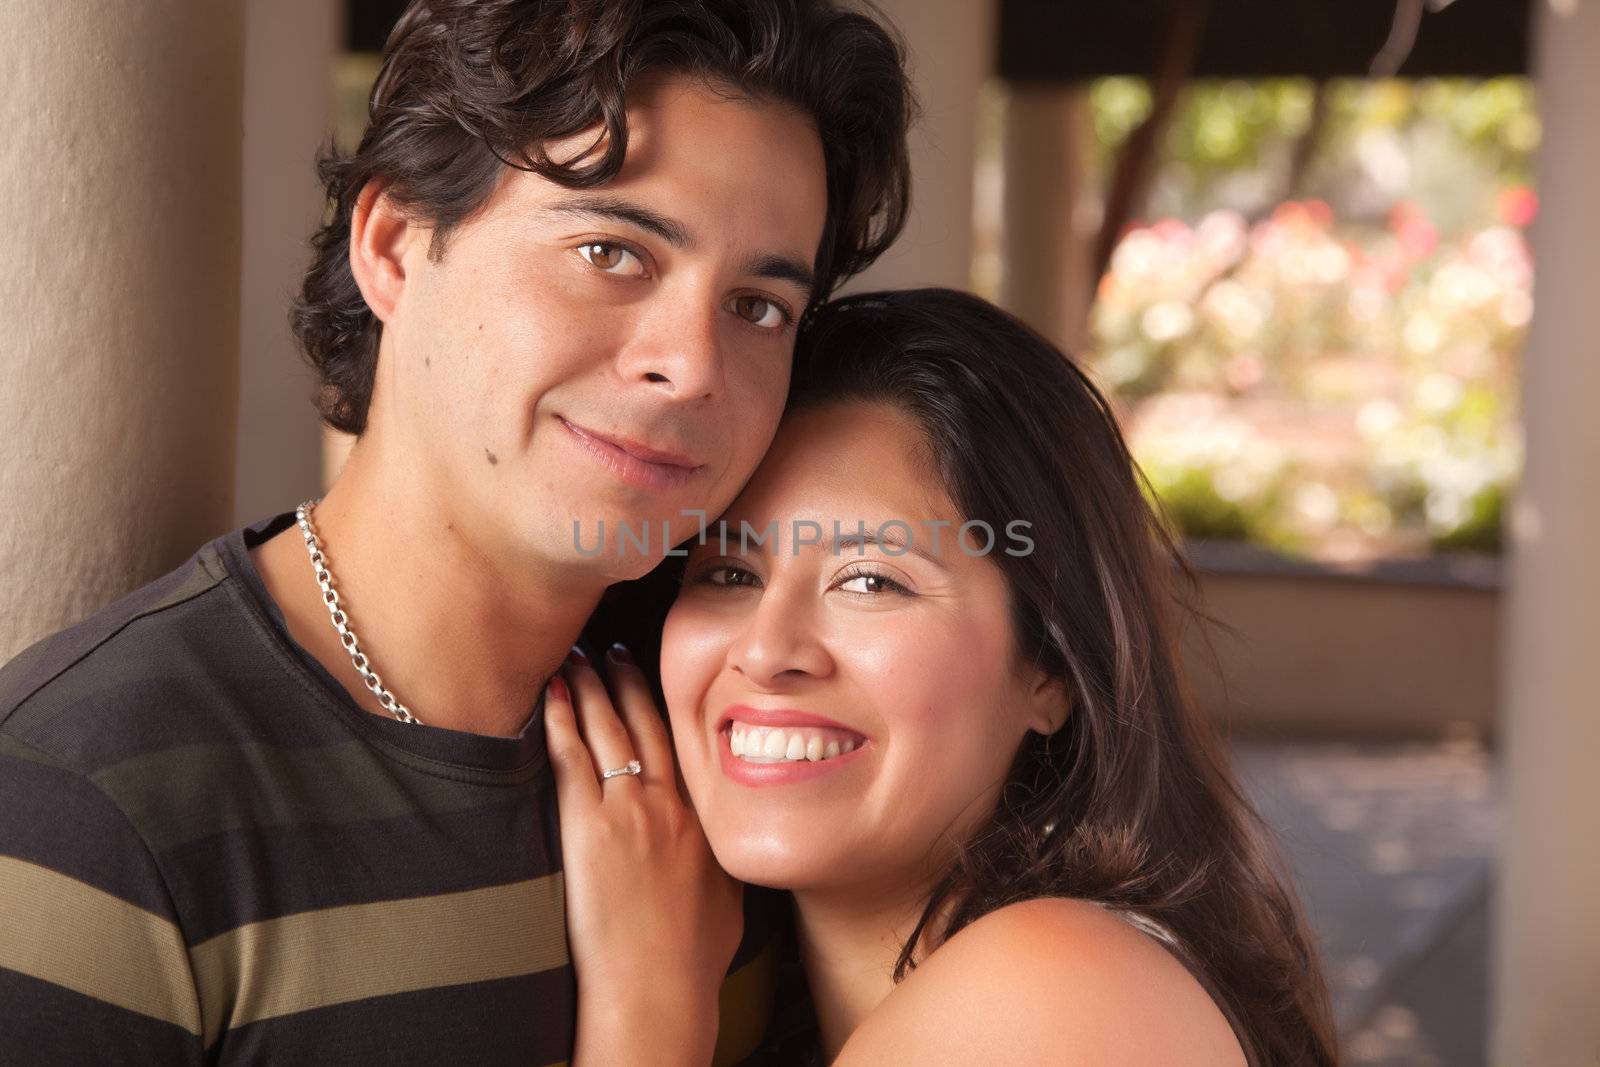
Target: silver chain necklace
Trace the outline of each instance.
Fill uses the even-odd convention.
[[[296,509],[298,525],[304,539],[322,596],[342,645],[367,688],[376,696],[381,706],[402,722],[421,724],[420,720],[383,685],[380,675],[372,669],[365,654],[359,650],[359,639],[349,626],[346,614],[339,604],[339,595],[333,586],[333,578],[327,566],[320,542],[311,524],[311,512],[317,501],[302,502]]]

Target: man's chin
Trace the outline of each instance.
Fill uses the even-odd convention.
[[[703,530],[698,514],[669,513],[646,516],[612,514],[594,518],[575,518],[568,523],[565,540],[574,563],[602,563],[618,571],[640,575],[647,573],[667,556],[669,551],[681,553],[694,543]]]
[[[593,568],[598,577],[607,585],[611,585],[639,580],[651,573],[662,561],[661,557],[653,559],[636,555],[621,558],[611,557],[599,561],[592,559],[575,562],[575,566],[582,565]]]

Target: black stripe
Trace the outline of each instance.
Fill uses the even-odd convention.
[[[56,766],[6,734],[0,732],[0,853],[43,866],[98,888],[155,913],[170,917],[173,907],[164,892],[152,858],[122,812],[91,783],[75,773]]]
[[[300,823],[351,824],[420,812],[442,814],[500,802],[508,796],[532,795],[537,787],[526,785],[500,790],[437,776],[379,756],[364,740],[348,739],[339,744],[310,748],[288,748],[252,744],[194,746],[149,753],[96,772],[93,779],[125,810],[158,852],[234,828],[293,825]]]
[[[560,845],[548,818],[554,805],[521,798],[454,814],[404,817],[347,825],[302,825],[236,830],[195,841],[161,854],[160,860],[191,945],[247,923],[318,908],[468,890],[544,876],[561,870]],[[228,872],[227,892],[218,892],[218,872]]]
[[[462,1064],[531,1067],[570,1059],[576,1010],[576,982],[570,966],[539,974],[365,999],[250,1023],[226,1032],[210,1052],[222,1062],[313,1063],[412,1065]]]
[[[336,714],[305,715],[306,698],[276,660],[240,645],[238,615],[230,602],[218,599],[184,605],[185,618],[131,626],[34,693],[5,723],[6,730],[46,751],[71,754],[71,765],[90,774],[152,752],[192,745],[262,743],[284,747],[327,745],[351,737],[350,729]]]
[[[139,1014],[0,966],[0,1061],[9,1066],[84,1064],[84,1049],[95,1048],[95,1064],[170,1066],[202,1063],[200,1039],[178,1026]]]
[[[45,685],[137,620],[200,596],[220,582],[226,574],[214,545],[206,545],[184,565],[134,591],[68,629],[37,642],[0,669],[0,722],[12,721],[20,713],[15,709]],[[31,709],[26,719],[15,722],[19,733],[25,733],[20,722],[38,723]]]

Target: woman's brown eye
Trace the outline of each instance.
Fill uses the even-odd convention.
[[[589,246],[591,263],[603,269],[609,269],[621,264],[621,251],[609,245],[597,244]]]
[[[839,587],[848,591],[874,594],[886,592],[897,587],[895,583],[881,575],[869,574],[859,574],[850,578]],[[859,583],[859,588],[849,588]]]
[[[754,583],[754,576],[749,572],[737,567],[722,566],[712,568],[704,574],[702,580],[714,586],[731,587],[750,585]]]

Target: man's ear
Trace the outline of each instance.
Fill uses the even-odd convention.
[[[386,323],[390,320],[404,287],[406,276],[406,252],[419,240],[428,240],[428,231],[413,224],[388,192],[386,183],[375,179],[367,183],[358,195],[352,210],[349,257],[353,277],[367,305],[379,320]]]
[[[1071,711],[1071,700],[1065,679],[1042,671],[1035,671],[1029,695],[1029,710],[1028,727],[1038,733],[1045,735],[1053,734],[1064,725]]]

